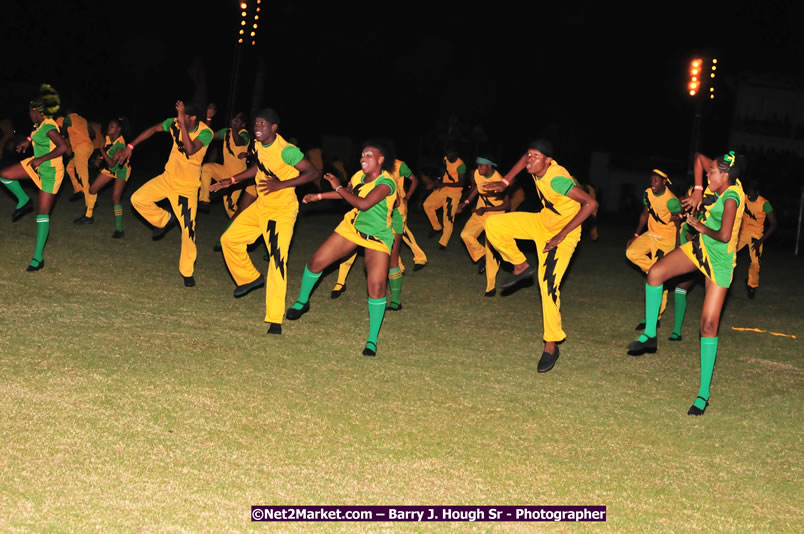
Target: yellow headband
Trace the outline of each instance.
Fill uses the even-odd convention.
[[[654,169],[653,168],[652,173],[661,177],[665,179],[668,183],[672,184],[672,183],[667,174],[662,171],[658,169]]]

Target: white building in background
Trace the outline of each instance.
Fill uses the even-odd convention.
[[[781,152],[790,152],[800,157],[804,157],[804,92],[798,83],[791,81],[774,81],[756,78],[745,78],[738,83],[733,120],[729,142],[730,146],[738,147],[745,150],[769,150]]]

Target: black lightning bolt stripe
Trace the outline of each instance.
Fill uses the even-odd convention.
[[[656,253],[656,257],[657,261],[661,259],[665,254],[665,253],[663,250],[659,249]]]
[[[710,266],[707,258],[705,257],[701,242],[701,234],[698,234],[693,238],[692,243],[693,253],[700,266],[704,269],[706,275],[710,278],[712,274]]]
[[[232,149],[231,146],[232,129],[227,129],[227,131],[225,139],[225,144],[228,151],[232,156],[236,156]]]
[[[452,207],[453,201],[451,197],[447,197],[446,200],[446,205],[445,210],[447,218],[449,222],[454,224],[454,216]]]
[[[494,248],[492,244],[488,242],[488,240],[486,237],[486,244],[488,247],[491,253],[493,258],[498,262],[496,263],[501,263],[502,261],[502,257],[500,253],[498,252],[496,248]]]
[[[556,259],[557,247],[549,251],[545,259],[545,270],[543,279],[547,286],[546,291],[551,297],[554,303],[556,303],[558,298],[557,289],[555,282],[555,269],[557,265],[557,257]]]
[[[645,203],[648,208],[649,215],[657,222],[661,224],[666,224],[658,215],[654,210],[652,205],[649,199],[648,191],[645,191],[643,196]]]
[[[255,162],[260,171],[261,171],[267,176],[279,180],[278,176],[269,169],[261,162],[259,158],[258,159],[257,157]]]
[[[480,194],[482,195],[479,195],[480,198],[485,205],[484,207],[494,207],[493,205],[487,196]]]
[[[193,240],[195,240],[194,222],[191,210],[189,206],[189,201],[188,197],[182,196],[178,196],[178,202],[181,207],[181,212],[184,223],[184,225],[188,232],[188,236]]]
[[[187,153],[183,142],[181,139],[181,132],[179,127],[177,121],[174,121],[171,127],[171,132],[173,136],[177,149],[180,153],[184,154],[187,159],[189,159],[189,155]]]
[[[237,207],[231,195],[230,195],[225,196],[225,197],[228,207],[230,211],[235,212],[237,208]]]
[[[268,244],[268,248],[269,262],[272,258],[273,260],[275,268],[279,271],[283,279],[285,278],[285,259],[281,257],[281,251],[278,244],[279,237],[276,228],[276,221],[272,220],[268,220],[267,231],[269,235]]]
[[[745,207],[744,213],[754,220],[757,221],[757,217],[751,212],[747,204]]]
[[[758,265],[760,263],[761,252],[761,248],[760,250],[761,244],[759,243],[759,239],[752,237],[751,240],[751,247],[754,250]]]
[[[544,208],[548,209],[558,215],[561,215],[561,213],[557,211],[553,204],[545,197],[541,191],[538,186],[536,188],[538,197],[541,201]]]

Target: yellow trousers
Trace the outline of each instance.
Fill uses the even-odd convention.
[[[210,195],[209,188],[213,180],[220,181],[228,178],[240,172],[245,169],[238,170],[235,172],[221,164],[215,163],[205,163],[201,169],[201,186],[199,194],[199,201],[210,203]],[[243,189],[235,189],[231,193],[222,195],[223,204],[228,217],[231,219],[237,211],[237,204]]]
[[[97,198],[97,195],[90,194],[89,170],[89,160],[95,148],[90,144],[83,144],[73,149],[74,156],[67,165],[65,169],[72,183],[75,194],[81,190],[84,194],[86,209],[87,207],[86,216],[91,218]]]
[[[750,264],[748,272],[748,286],[754,288],[759,287],[759,283],[760,261],[764,245],[765,244],[761,244],[757,247],[754,243],[763,236],[744,233],[741,233],[739,239],[737,247],[737,252],[741,251],[746,246],[748,246],[750,259]]]
[[[427,263],[427,256],[418,244],[414,236],[407,225],[408,215],[408,209],[407,202],[400,202],[399,210],[403,217],[403,227],[402,240],[410,249],[413,255],[413,260],[415,264],[423,264]],[[402,267],[401,262],[401,257],[400,260],[400,267]]]
[[[656,236],[645,231],[630,244],[626,250],[626,255],[627,259],[639,267],[643,272],[647,273],[656,262],[675,248],[675,238],[670,236]],[[662,299],[658,318],[661,318],[666,308],[668,293],[666,288],[662,295]]]
[[[258,199],[236,217],[221,238],[221,246],[226,264],[236,284],[243,285],[252,282],[258,278],[260,274],[254,266],[248,254],[247,246],[263,236],[269,256],[267,272],[265,277],[266,299],[266,307],[265,322],[281,324],[286,308],[287,278],[287,263],[288,253],[298,211],[298,205],[279,210],[265,208]]]
[[[488,236],[485,241],[485,245],[480,244],[478,238],[485,230],[486,222],[492,217],[502,215],[504,212],[488,212],[481,216],[473,213],[464,227],[460,235],[473,262],[476,262],[485,256],[486,273],[486,292],[493,290],[496,286],[496,277],[501,263],[499,255],[495,253],[489,243]]]
[[[497,215],[488,219],[485,226],[486,238],[505,260],[515,265],[526,262],[526,256],[517,248],[516,239],[526,239],[535,241],[538,255],[537,279],[540,286],[545,342],[557,342],[565,339],[567,334],[563,331],[560,310],[560,287],[561,281],[580,238],[581,228],[576,228],[555,248],[549,252],[543,252],[546,242],[558,232],[546,230],[538,213],[515,212]]]
[[[195,220],[197,211],[198,195],[198,185],[191,187],[178,187],[172,179],[169,173],[165,172],[142,185],[131,197],[132,206],[154,227],[161,228],[165,226],[170,219],[170,214],[155,203],[167,198],[181,229],[181,249],[179,263],[179,270],[182,276],[188,277],[193,275],[197,252],[195,241]]]
[[[428,219],[433,229],[437,231],[443,230],[442,237],[438,240],[440,245],[446,247],[453,231],[455,213],[459,205],[462,192],[460,188],[452,187],[443,187],[433,191],[425,200],[423,204],[423,208]],[[439,208],[443,208],[442,222],[438,221],[436,213]]]

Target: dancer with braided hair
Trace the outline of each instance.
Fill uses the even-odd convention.
[[[64,176],[64,167],[61,156],[67,151],[67,144],[60,134],[58,125],[54,119],[60,107],[59,94],[50,86],[44,83],[40,88],[40,95],[29,103],[29,114],[35,128],[29,137],[17,147],[17,152],[23,152],[33,145],[33,156],[0,170],[0,180],[19,201],[12,215],[12,223],[33,210],[33,202],[23,189],[19,181],[29,177],[40,191],[37,202],[36,233],[36,246],[32,261],[27,268],[28,272],[38,271],[44,267],[44,248],[49,234],[50,222],[50,212]]]

